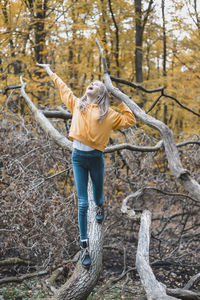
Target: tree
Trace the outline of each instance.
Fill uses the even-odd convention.
[[[142,69],[143,63],[143,37],[145,26],[146,24],[151,11],[152,3],[153,5],[153,0],[150,0],[148,4],[148,8],[144,16],[143,16],[142,9],[142,0],[135,0],[135,21],[136,25],[135,42],[135,60],[136,78],[136,82],[138,83],[142,83],[143,81],[143,67]]]

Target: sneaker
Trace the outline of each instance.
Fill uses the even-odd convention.
[[[103,205],[99,205],[98,207],[97,205],[96,212],[96,219],[98,223],[102,223],[104,219],[104,206]]]
[[[81,255],[81,262],[83,267],[89,269],[89,268],[91,264],[91,260],[89,252],[89,242],[88,240],[86,241],[80,241]]]

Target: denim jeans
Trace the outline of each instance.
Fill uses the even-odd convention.
[[[78,196],[78,217],[80,232],[80,239],[82,240],[87,239],[87,223],[88,201],[88,191],[87,189],[88,185],[89,173],[91,178],[93,187],[93,195],[94,201],[96,205],[101,205],[103,202],[104,177],[104,165],[103,152],[98,150],[86,151],[82,151],[75,148],[72,153],[72,161],[74,177],[76,189]]]

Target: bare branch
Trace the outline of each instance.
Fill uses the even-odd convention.
[[[102,59],[104,71],[104,73],[107,73],[107,66],[106,61],[103,54],[102,48],[101,48],[99,43],[96,37],[95,40],[95,41],[98,47],[100,54],[100,55]]]
[[[161,283],[157,281],[149,264],[149,253],[150,235],[151,217],[151,213],[147,210],[145,210],[142,215],[141,218],[141,222],[138,239],[138,244],[136,258],[136,267],[140,276],[143,285],[147,295],[147,299],[164,300],[168,300],[177,299],[166,294],[166,288]]]
[[[197,274],[191,278],[188,282],[184,287],[184,289],[191,289],[191,287],[195,284],[197,284],[200,280],[200,273]]]
[[[164,191],[154,187],[144,187],[140,189],[136,191],[136,192],[129,195],[124,199],[123,200],[121,208],[122,213],[126,213],[130,218],[134,218],[135,216],[135,210],[128,205],[129,200],[134,199],[138,200],[138,198],[142,196],[147,190],[153,190],[165,195],[176,197],[180,197],[187,198],[193,201],[193,203],[194,201],[196,206],[200,207],[200,205],[199,201],[193,198],[188,195],[179,193],[174,193],[166,191]]]
[[[40,125],[45,132],[61,147],[70,151],[72,151],[72,142],[67,139],[67,138],[60,134],[50,122],[43,114],[42,112],[38,110],[26,93],[25,90],[25,86],[27,85],[23,82],[22,77],[20,78],[21,82],[21,94],[24,98],[29,108],[32,112],[33,113],[36,120]]]
[[[44,117],[51,118],[60,118],[66,120],[67,120],[72,118],[72,114],[67,112],[63,110],[64,111],[51,111],[43,110],[45,111],[40,111],[46,116]]]
[[[179,106],[188,111],[199,117],[200,117],[200,114],[196,112],[195,112],[189,108],[188,108],[185,106],[178,100],[175,97],[165,94],[163,91],[162,95],[160,95],[156,101],[155,101],[147,112],[148,113],[153,109],[160,99],[162,97],[170,98],[171,99],[175,101]]]
[[[111,146],[107,147],[104,152],[106,153],[110,153],[116,151],[125,149],[133,151],[148,152],[152,152],[157,151],[162,147],[163,143],[163,142],[161,139],[156,145],[152,147],[150,146],[145,146],[133,145],[126,143],[118,144]]]
[[[38,271],[40,272],[36,272],[22,275],[18,277],[17,276],[7,277],[0,279],[0,284],[5,284],[13,282],[17,282],[19,283],[24,281],[24,280],[38,276],[43,276],[48,274],[48,271]]]
[[[166,88],[164,87],[163,87],[152,89],[147,89],[142,86],[139,84],[134,83],[123,79],[114,77],[115,76],[110,76],[111,80],[115,82],[120,83],[127,85],[136,89],[139,89],[147,93],[153,93],[157,92],[162,91]]]
[[[11,85],[6,87],[5,88],[5,89],[1,91],[2,94],[6,94],[8,90],[13,90],[22,88],[21,87],[21,85]]]
[[[163,87],[152,89],[146,89],[142,86],[138,84],[126,80],[119,78],[115,78],[117,77],[110,76],[111,80],[115,82],[121,83],[134,88],[137,89],[139,89],[147,93],[151,93],[162,92],[152,105],[146,113],[148,114],[156,105],[161,98],[162,97],[164,97],[169,98],[173,100],[180,106],[184,109],[187,110],[195,115],[200,117],[200,114],[196,112],[195,112],[189,108],[188,108],[185,106],[178,100],[174,97],[166,94],[164,93],[165,87]]]
[[[144,17],[143,24],[142,29],[143,27],[143,32],[145,27],[145,26],[149,16],[152,9],[151,7],[153,3],[153,0],[150,0],[148,6],[146,13]]]

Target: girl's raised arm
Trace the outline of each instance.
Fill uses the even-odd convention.
[[[64,83],[60,77],[55,74],[57,73],[52,72],[51,68],[50,68],[49,64],[42,64],[36,63],[37,66],[44,68],[47,73],[51,78],[54,82],[56,86],[59,90],[61,99],[65,104],[69,110],[73,113],[73,110],[76,103],[77,98],[74,95],[70,88]]]

